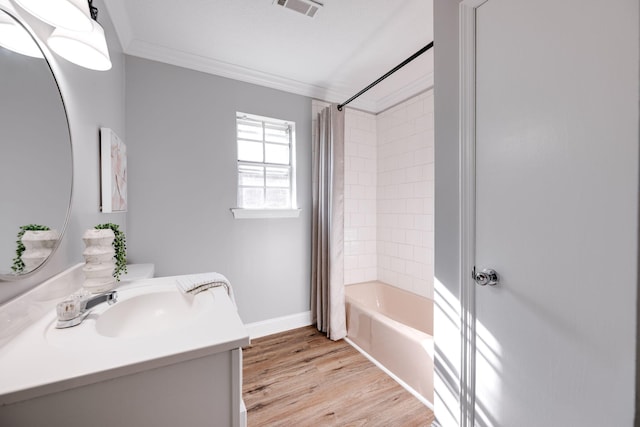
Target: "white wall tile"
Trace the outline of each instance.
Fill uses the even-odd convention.
[[[345,164],[346,168],[345,179],[345,254],[349,256],[349,262],[345,261],[345,283],[348,284],[377,279],[377,219],[376,214],[377,170],[377,141],[375,116],[371,114],[353,110],[345,109]]]
[[[378,280],[427,297],[433,297],[433,177],[434,173],[433,100],[432,91],[427,91],[376,116],[365,112],[345,109],[345,283],[349,284],[363,281]]]
[[[377,116],[378,144],[377,156],[378,260],[378,279],[390,284],[427,297],[433,297],[433,171],[434,154],[433,149],[433,101],[432,90],[415,97]]]

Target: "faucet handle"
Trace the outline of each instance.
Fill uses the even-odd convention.
[[[56,305],[57,318],[64,321],[73,319],[77,317],[81,314],[82,310],[81,306],[82,302],[81,297],[77,295],[70,295],[70,297],[61,302]]]
[[[56,305],[57,319],[65,321],[78,317],[84,310],[84,305],[87,298],[91,296],[90,292],[83,288],[81,288],[70,295],[64,300]]]

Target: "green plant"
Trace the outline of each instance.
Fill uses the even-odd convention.
[[[96,225],[94,229],[110,229],[114,232],[115,238],[113,242],[113,246],[115,251],[114,257],[116,261],[116,267],[113,274],[117,281],[120,281],[120,274],[127,273],[127,269],[126,265],[127,261],[126,256],[126,238],[124,232],[122,232],[117,224],[109,223]]]
[[[43,231],[50,230],[48,226],[33,224],[28,224],[20,227],[17,236],[16,244],[17,244],[16,252],[16,256],[13,260],[13,264],[11,268],[15,273],[23,273],[25,265],[21,257],[26,248],[22,242],[22,237],[26,231]]]

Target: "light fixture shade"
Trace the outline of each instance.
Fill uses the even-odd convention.
[[[3,12],[0,11],[0,46],[20,54],[36,58],[44,58],[42,52],[36,42],[27,31],[27,30]]]
[[[15,0],[16,3],[33,15],[45,22],[53,26],[74,31],[83,31],[87,32],[92,31],[92,21],[87,0]]]
[[[112,65],[110,59],[104,31],[100,24],[93,20],[93,30],[90,32],[79,32],[69,31],[62,28],[56,28],[49,37],[47,41],[48,46],[58,55],[75,64],[87,68],[100,71],[105,71],[111,69]]]

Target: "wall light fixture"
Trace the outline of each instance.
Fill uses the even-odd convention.
[[[5,13],[0,10],[0,46],[20,54],[36,58],[44,58],[42,53],[37,44],[30,35],[20,24]]]
[[[93,6],[93,0],[14,0],[21,6],[34,16],[55,27],[47,41],[47,45],[58,55],[75,64],[92,70],[105,71],[111,69],[112,65],[103,27],[97,22],[98,11],[97,7]]]
[[[87,0],[14,0],[17,4],[34,16],[47,23],[55,27],[76,31],[92,31],[91,17]]]

